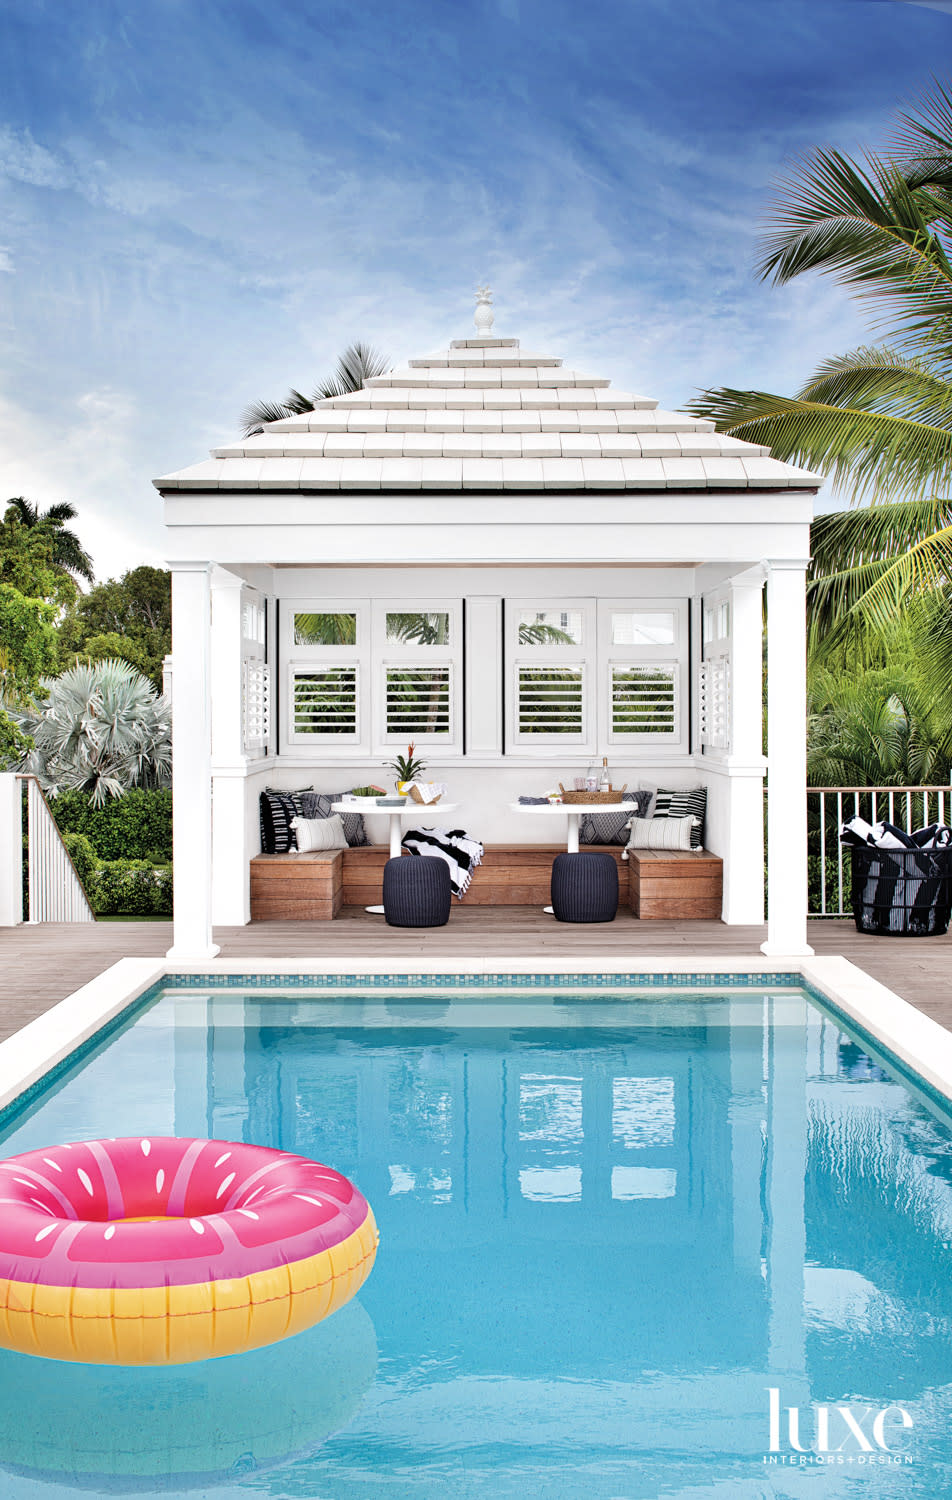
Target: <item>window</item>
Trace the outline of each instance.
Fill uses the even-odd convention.
[[[513,748],[592,748],[593,724],[591,685],[595,642],[595,618],[593,601],[506,601],[506,690],[508,721],[507,742]]]
[[[326,613],[320,612],[295,612],[292,617],[293,642],[298,646],[357,646],[357,612]]]
[[[286,735],[288,743],[331,753],[345,744],[369,755],[386,755],[413,740],[423,747],[457,748],[460,684],[461,604],[431,601],[421,610],[416,601],[320,600],[289,603],[284,608],[284,649],[288,663],[289,683]]]
[[[600,714],[600,742],[611,747],[676,747],[687,743],[687,713],[682,688],[687,667],[687,601],[644,601],[604,600],[599,603],[599,683],[602,699]]]

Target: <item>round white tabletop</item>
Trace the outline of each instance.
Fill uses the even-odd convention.
[[[591,804],[566,803],[526,804],[518,803],[509,804],[510,810],[517,813],[550,817],[557,815],[567,817],[567,852],[576,854],[579,850],[579,819],[584,814],[598,815],[625,811],[634,814],[637,806],[631,802]]]
[[[425,805],[408,798],[405,804],[398,806],[380,806],[367,799],[367,803],[333,803],[331,810],[335,813],[347,813],[373,817],[386,815],[389,819],[389,837],[390,857],[398,857],[401,852],[401,820],[406,817],[418,818],[425,815],[432,821],[439,822],[443,815],[456,811],[458,804],[441,802]]]

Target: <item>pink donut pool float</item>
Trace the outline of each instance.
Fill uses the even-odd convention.
[[[0,1161],[0,1346],[55,1359],[121,1365],[174,1364],[209,1359],[273,1343],[316,1324],[354,1296],[372,1268],[379,1237],[371,1208],[352,1182],[331,1168],[298,1155],[242,1143],[166,1137],[138,1137],[58,1145]]]

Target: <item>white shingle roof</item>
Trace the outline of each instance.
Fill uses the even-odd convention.
[[[800,490],[818,488],[822,478],[770,457],[768,448],[716,433],[710,420],[660,410],[651,398],[609,389],[610,381],[564,369],[559,358],[525,353],[515,339],[454,340],[447,350],[409,361],[406,366],[368,381],[363,390],[320,402],[313,411],[269,424],[261,434],[214,449],[210,459],[153,481],[161,491],[189,490],[580,489]]]

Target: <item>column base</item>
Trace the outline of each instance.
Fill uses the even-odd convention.
[[[175,944],[166,952],[166,958],[175,961],[195,961],[215,958],[220,954],[221,950],[219,945],[211,943],[201,947],[197,945],[191,945],[187,944]]]
[[[815,955],[815,950],[804,942],[792,943],[785,943],[768,940],[760,945],[760,951],[766,956],[774,958],[789,958],[811,957]]]

